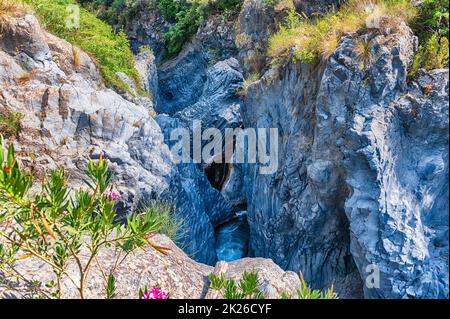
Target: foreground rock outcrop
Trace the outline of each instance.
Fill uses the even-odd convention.
[[[222,262],[218,264],[216,268],[196,262],[190,258],[168,238],[160,234],[151,239],[156,244],[170,249],[166,256],[153,249],[140,250],[130,254],[125,260],[116,267],[114,272],[116,279],[116,298],[137,299],[139,290],[145,287],[159,287],[169,294],[170,299],[193,299],[219,297],[221,293],[210,289],[208,275],[213,273],[217,275],[224,274],[226,278],[240,279],[245,271],[255,271],[259,274],[260,288],[266,298],[279,298],[283,292],[295,295],[295,290],[300,284],[300,280],[297,274],[284,271],[269,259],[257,258],[247,258],[230,263]],[[108,273],[114,267],[118,252],[114,248],[110,248],[101,252],[98,257],[101,262],[101,269],[98,263],[94,263],[86,282],[84,298],[105,298],[106,291],[103,273]],[[44,284],[55,279],[51,268],[36,259],[30,258],[20,262],[18,270],[32,280],[36,280]],[[0,278],[2,282],[0,286],[0,298],[32,298],[30,283],[4,280],[0,271]],[[61,290],[61,298],[80,298],[78,291],[71,281],[65,277],[62,281]],[[68,272],[73,278],[77,278],[76,266],[74,262],[68,266]]]

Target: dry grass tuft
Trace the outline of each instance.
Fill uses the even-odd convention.
[[[355,50],[359,64],[361,70],[365,71],[368,67],[370,64],[372,60],[372,54],[371,49],[370,42],[365,39],[361,38],[357,39],[359,40],[356,40]]]
[[[79,49],[74,46],[72,46],[73,62],[73,64],[75,68],[79,68],[81,65],[81,61]]]
[[[6,17],[10,16],[17,17],[21,15],[22,15],[28,11],[28,8],[19,0],[1,0],[0,3],[0,17]]]
[[[24,85],[33,79],[36,74],[36,72],[35,70],[31,70],[33,71],[23,73],[18,79],[17,77],[16,83],[20,85]]]

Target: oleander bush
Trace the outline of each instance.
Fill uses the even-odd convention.
[[[151,238],[168,223],[166,212],[159,213],[156,206],[127,218],[126,222],[122,223],[117,222],[116,202],[120,196],[114,190],[112,183],[113,174],[108,167],[108,161],[101,156],[97,161],[89,160],[86,176],[86,185],[77,189],[69,189],[67,177],[63,168],[57,169],[42,179],[39,192],[31,191],[33,184],[33,178],[22,171],[11,143],[7,149],[1,136],[0,161],[0,269],[5,285],[16,280],[32,284],[34,295],[41,298],[61,298],[61,280],[66,279],[72,282],[78,291],[80,298],[85,298],[87,279],[93,264],[98,263],[101,270],[107,268],[101,266],[102,261],[97,257],[103,249],[114,247],[121,253],[117,253],[116,267],[135,249],[150,246],[166,255],[168,249],[151,243]],[[45,283],[36,283],[17,267],[19,261],[28,258],[36,258],[51,268],[55,279]],[[116,295],[115,267],[104,274],[105,298],[112,298]],[[69,264],[76,264],[76,273],[67,271]]]

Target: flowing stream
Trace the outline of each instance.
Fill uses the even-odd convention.
[[[216,251],[218,260],[229,261],[240,259],[247,256],[248,251],[249,231],[249,227],[245,213],[237,214],[237,217],[230,221],[221,225],[216,228]]]

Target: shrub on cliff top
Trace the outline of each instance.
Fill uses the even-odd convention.
[[[447,0],[424,0],[419,6],[418,15],[412,24],[412,28],[419,38],[419,49],[415,56],[409,76],[414,78],[421,67],[427,70],[446,67],[449,63],[449,43],[448,39],[449,25],[449,10]]]
[[[128,91],[128,87],[120,78],[116,76],[116,72],[122,72],[128,75],[140,88],[139,81],[140,81],[138,73],[135,67],[134,57],[129,45],[126,35],[122,32],[114,33],[109,25],[97,18],[95,15],[80,7],[80,19],[79,28],[71,27],[67,27],[66,21],[71,13],[67,6],[76,4],[75,0],[23,0],[26,4],[30,5],[40,19],[43,26],[50,32],[64,39],[80,48],[90,54],[97,62],[106,85],[114,88],[121,92]]]
[[[408,0],[373,0],[369,1],[351,0],[341,6],[337,11],[318,18],[308,18],[296,12],[293,5],[280,30],[269,39],[269,45],[268,54],[272,57],[274,62],[282,60],[290,56],[305,63],[316,63],[322,58],[327,58],[336,48],[341,38],[345,33],[354,32],[365,27],[371,27],[384,19],[383,24],[391,22],[394,28],[396,19],[407,21],[412,20],[416,13],[414,8]]]
[[[36,193],[30,190],[33,184],[32,177],[24,173],[19,166],[12,143],[5,151],[4,138],[0,136],[0,268],[3,276],[2,285],[13,283],[17,280],[27,283],[35,282],[16,265],[19,261],[28,258],[38,259],[52,269],[55,278],[50,282],[34,284],[32,292],[36,297],[51,298],[61,298],[61,281],[65,278],[74,284],[81,298],[85,297],[85,290],[90,271],[95,263],[101,269],[105,280],[105,297],[112,298],[115,294],[115,268],[135,249],[150,246],[165,254],[168,249],[153,244],[150,239],[161,227],[161,221],[155,212],[145,211],[141,214],[135,214],[127,219],[126,223],[117,223],[115,205],[119,196],[113,189],[111,183],[113,175],[108,166],[108,162],[100,156],[98,161],[89,160],[85,187],[69,191],[66,175],[63,169],[54,170],[41,181],[41,190]],[[108,269],[108,274],[103,271],[105,267],[97,256],[101,250],[115,245],[117,252],[113,269]],[[68,272],[69,264],[75,265],[75,271]]]

